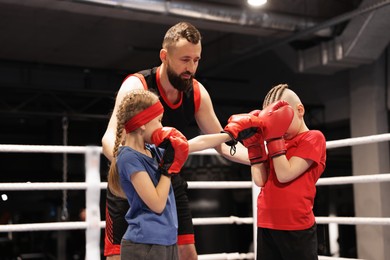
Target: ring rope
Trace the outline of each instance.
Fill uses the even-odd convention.
[[[0,144],[0,152],[30,153],[63,153],[65,152],[79,154],[83,154],[87,151],[87,147],[83,146],[70,146],[48,145],[12,145]],[[351,146],[381,142],[390,141],[390,133],[383,134],[373,135],[368,136],[349,138],[331,141],[327,141],[326,144],[327,149],[339,148],[340,147]],[[220,155],[213,149],[205,149],[207,150],[191,153],[191,155]],[[99,146],[100,152],[102,152],[102,148]]]
[[[189,181],[188,184],[188,188],[191,189],[234,189],[251,188],[252,186],[252,182],[250,181]]]
[[[324,224],[335,223],[347,225],[390,225],[390,218],[369,217],[315,217],[318,224]]]
[[[87,188],[88,184],[84,182],[70,182],[66,183],[54,182],[27,182],[25,183],[0,183],[0,190],[65,190],[63,189],[72,190],[82,190]],[[353,176],[332,177],[324,178],[320,178],[317,183],[316,186],[334,185],[355,184],[371,182],[385,182],[390,181],[390,173],[384,173],[380,174],[365,175]],[[252,182],[250,181],[188,181],[188,189],[232,189],[251,188]],[[99,185],[101,189],[107,189],[107,182],[101,182]]]
[[[348,258],[336,257],[320,256],[318,256],[318,259],[321,260],[351,260],[352,258]],[[352,259],[355,260],[365,260],[363,259],[358,259],[354,258]]]
[[[85,182],[70,182],[66,183],[52,182],[38,182],[30,183],[32,182],[29,182],[25,183],[0,183],[0,190],[4,191],[13,190],[65,190],[63,189],[70,190],[83,190],[87,189],[88,184]],[[107,184],[108,183],[101,183],[100,186],[102,188],[106,188]]]
[[[371,174],[367,175],[351,176],[333,177],[321,178],[318,180],[316,184],[317,186],[332,185],[355,184],[364,183],[370,182],[368,183],[377,182],[383,182],[390,181],[390,173],[384,173],[380,174]]]
[[[41,231],[58,230],[64,230],[87,229],[87,222],[80,222],[72,221],[70,222],[53,222],[39,223],[17,224],[10,224],[0,225],[0,233],[7,232]],[[390,225],[390,218],[368,217],[315,217],[317,224],[322,224],[337,223],[343,225]],[[235,224],[239,225],[244,224],[253,224],[253,217],[245,217],[245,218],[234,216],[228,217],[202,218],[193,218],[193,225],[218,225]],[[100,221],[97,225],[98,227],[103,228],[105,227],[105,221]]]
[[[247,254],[241,253],[220,253],[218,254],[209,254],[199,255],[198,258],[200,260],[219,260],[224,259],[228,260],[233,259],[255,259],[255,257],[254,253],[245,253]],[[351,260],[351,258],[330,257],[324,256],[318,256],[318,260]],[[364,260],[362,259],[353,259],[356,260]]]
[[[1,144],[0,147],[0,152],[5,152],[26,153],[64,153],[81,154],[85,154],[88,150],[88,146],[70,146],[48,145],[9,145]],[[101,153],[103,149],[99,146],[100,152]]]
[[[77,221],[70,221],[66,222],[51,222],[41,223],[19,224],[12,224],[0,225],[0,232],[16,232],[37,231],[47,231],[68,230],[73,230],[86,229],[87,227],[87,222],[81,221],[75,222]]]
[[[337,148],[342,147],[359,145],[366,144],[381,142],[390,141],[390,133],[386,133],[384,134],[372,135],[368,136],[349,138],[337,140],[329,141],[326,142],[326,148],[329,149]]]
[[[253,224],[253,218],[251,217],[243,217],[231,216],[229,217],[224,217],[204,218],[192,218],[194,226],[195,225],[207,225],[226,224],[235,224],[239,225],[244,224]]]
[[[214,260],[228,259],[226,260],[235,259],[255,259],[254,253],[220,253],[218,254],[209,254],[199,255],[198,258],[200,260]]]

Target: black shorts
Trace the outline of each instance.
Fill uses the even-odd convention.
[[[127,200],[116,196],[107,189],[106,204],[106,220],[105,235],[104,254],[105,256],[114,255],[120,255],[120,244],[123,236],[128,226],[125,216],[129,208]],[[175,197],[178,217],[178,245],[187,244],[195,244],[192,216],[189,206],[189,202],[187,194],[187,182],[179,175],[174,175],[171,179]]]
[[[104,256],[116,255],[120,255],[120,246],[122,238],[128,226],[125,216],[129,208],[129,204],[127,200],[116,196],[110,192],[110,191],[107,187],[106,204],[106,220],[105,235],[104,252]]]
[[[311,228],[304,230],[296,230],[292,231],[276,230],[258,227],[257,232],[257,259],[278,260],[292,259],[307,260],[318,260],[318,247],[316,225],[315,223]]]
[[[177,209],[178,219],[178,245],[189,244],[195,244],[194,234],[194,230],[192,220],[192,216],[191,211],[189,205],[189,200],[187,194],[188,185],[185,179],[179,175],[174,175],[171,179],[175,197]]]

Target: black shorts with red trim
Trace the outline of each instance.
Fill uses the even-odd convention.
[[[192,216],[191,211],[189,205],[189,200],[187,195],[188,185],[185,179],[179,175],[174,175],[171,179],[172,184],[175,196],[178,218],[178,245],[191,244],[195,243],[193,223],[192,222]]]
[[[106,220],[105,235],[104,252],[104,256],[116,255],[120,255],[120,246],[122,238],[128,226],[128,224],[125,219],[125,216],[129,208],[129,204],[127,200],[116,196],[110,192],[110,191],[107,187],[106,206]]]

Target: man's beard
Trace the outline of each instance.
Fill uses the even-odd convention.
[[[177,75],[173,70],[172,71],[168,65],[167,72],[167,74],[169,81],[175,89],[176,89],[180,91],[186,92],[192,88],[193,75],[189,72],[188,71],[183,73],[180,75]],[[181,78],[181,75],[183,74],[188,74],[192,76],[188,79],[185,79]]]

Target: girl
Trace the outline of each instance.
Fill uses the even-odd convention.
[[[174,195],[170,180],[172,175],[179,172],[186,160],[189,152],[194,152],[213,147],[231,139],[228,134],[224,133],[198,136],[188,141],[176,128],[162,127],[163,108],[157,95],[147,90],[138,89],[130,92],[124,97],[117,113],[117,124],[115,145],[113,150],[114,158],[111,164],[108,179],[108,185],[111,192],[126,199],[131,206],[125,217],[128,226],[121,242],[121,259],[170,259],[179,259],[176,245],[177,237],[177,215]],[[159,148],[158,145],[164,146],[166,149]]]

